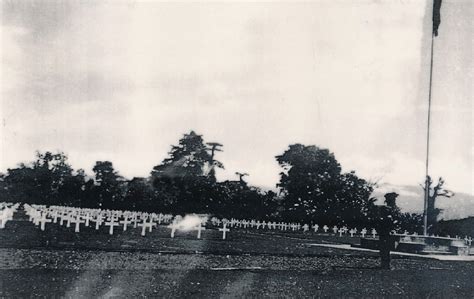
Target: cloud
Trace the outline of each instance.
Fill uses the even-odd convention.
[[[249,183],[272,187],[277,183],[279,169],[273,157],[283,152],[290,143],[316,144],[334,151],[345,169],[353,169],[366,178],[383,177],[384,181],[396,184],[415,184],[423,179],[426,114],[423,101],[426,78],[423,25],[427,22],[425,3],[413,1],[401,3],[383,0],[348,4],[344,1],[319,1],[312,3],[193,3],[53,1],[41,2],[2,1],[2,134],[2,170],[20,161],[31,159],[35,150],[60,149],[70,154],[70,160],[75,167],[91,168],[95,160],[110,159],[124,176],[146,176],[154,165],[158,164],[182,134],[194,129],[208,140],[224,143],[224,152],[217,157],[225,164],[227,170],[218,172],[219,179],[232,178],[235,171],[249,171]],[[436,79],[441,73],[448,84],[436,83],[436,102],[433,116],[432,155],[433,175],[443,175],[456,189],[472,192],[472,119],[468,79],[472,77],[472,60],[460,45],[469,32],[463,11],[451,1],[446,2],[442,27],[454,33],[451,38],[440,33],[437,52]],[[457,22],[449,21],[449,16],[456,16]],[[446,104],[438,103],[441,96]]]

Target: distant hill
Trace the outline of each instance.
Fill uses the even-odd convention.
[[[438,232],[441,235],[446,235],[455,236],[457,235],[461,237],[468,236],[474,237],[474,217],[470,217],[468,218],[460,219],[456,220],[440,221],[438,224],[439,227]]]
[[[404,212],[416,212],[421,213],[423,210],[423,189],[419,186],[401,186],[386,184],[382,184],[374,191],[373,196],[383,200],[383,195],[388,192],[396,192],[400,195],[396,202]],[[443,209],[441,216],[442,219],[446,220],[457,219],[461,219],[474,216],[474,196],[466,193],[457,193],[451,198],[446,198],[442,197],[437,200],[437,207]]]
[[[398,185],[394,185],[385,183],[376,188],[371,196],[378,198],[379,200],[378,204],[383,204],[384,194],[390,192],[396,192],[401,195],[397,200],[397,204],[404,212],[417,213],[422,213],[423,209],[424,195],[422,188],[420,186]],[[447,220],[460,219],[471,217],[474,217],[474,195],[466,193],[456,193],[454,189],[455,195],[451,198],[446,198],[442,197],[437,200],[437,207],[443,209],[441,216],[441,219]],[[260,189],[267,191],[271,190],[278,193],[278,189],[273,187],[261,186]]]

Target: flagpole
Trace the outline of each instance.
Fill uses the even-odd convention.
[[[424,207],[423,226],[423,233],[426,237],[428,228],[428,205],[430,188],[429,175],[429,157],[430,135],[431,111],[432,86],[433,69],[433,65],[434,39],[435,33],[432,31],[431,42],[430,68],[429,85],[428,105],[427,128],[426,156],[425,181]]]

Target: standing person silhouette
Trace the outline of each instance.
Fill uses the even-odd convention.
[[[379,247],[381,259],[381,269],[390,269],[390,251],[394,249],[395,238],[389,234],[396,229],[398,221],[397,216],[399,213],[399,209],[396,205],[396,198],[400,195],[394,192],[384,194],[385,200],[385,206],[380,207],[377,224],[377,228],[379,235]]]

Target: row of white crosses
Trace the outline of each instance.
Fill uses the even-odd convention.
[[[133,228],[142,227],[141,235],[145,236],[147,229],[150,233],[157,224],[168,224],[174,216],[167,214],[162,214],[112,210],[90,209],[86,209],[58,206],[53,206],[49,207],[37,205],[31,205],[25,204],[24,208],[29,218],[35,225],[39,226],[43,232],[47,223],[58,223],[70,228],[73,223],[75,232],[80,232],[81,224],[87,227],[91,226],[91,222],[95,222],[94,229],[99,230],[102,225],[108,227],[110,235],[113,235],[115,228],[121,227],[124,232],[129,226],[133,226]]]
[[[141,228],[141,235],[145,236],[147,232],[151,232],[158,225],[167,224],[171,231],[171,238],[174,238],[177,230],[183,229],[180,223],[183,218],[179,215],[175,217],[169,214],[162,214],[126,211],[91,209],[87,209],[59,206],[53,206],[49,207],[36,205],[32,205],[24,204],[25,212],[29,215],[31,221],[44,230],[47,223],[58,223],[67,227],[74,225],[74,232],[80,232],[81,226],[89,227],[93,221],[96,231],[103,225],[107,226],[110,236],[114,234],[115,229],[121,229],[125,231],[130,227],[137,228]],[[311,229],[317,234],[320,229],[326,233],[331,230],[334,235],[342,237],[342,236],[348,234],[352,237],[359,235],[363,237],[370,236],[375,239],[378,232],[374,229],[368,230],[364,228],[359,231],[355,228],[350,229],[345,226],[334,226],[331,228],[326,225],[320,227],[317,223],[310,227],[308,224],[276,222],[255,220],[223,219],[213,217],[210,221],[222,233],[222,239],[226,239],[229,228],[254,228],[258,230],[265,229],[288,231],[286,230],[307,232]],[[205,220],[203,218],[190,229],[197,231],[197,238],[200,239],[205,228]],[[9,212],[0,214],[0,228],[7,220],[1,220],[11,218],[12,212],[12,208],[16,209],[18,205],[9,208]],[[473,239],[465,237],[465,242],[470,245]],[[409,237],[409,233],[405,230],[404,235]],[[0,207],[7,207],[7,205],[0,203]],[[410,236],[418,235],[415,233]],[[9,214],[9,217],[3,216]]]
[[[223,225],[223,228],[227,226],[235,228],[241,228],[248,229],[252,228],[259,229],[264,229],[288,231],[299,231],[308,232],[311,228],[316,234],[321,229],[324,233],[328,233],[328,231],[332,231],[334,235],[338,235],[341,237],[349,233],[352,238],[359,232],[360,236],[364,237],[370,233],[365,227],[359,231],[355,228],[350,229],[345,226],[340,227],[334,226],[331,229],[329,226],[325,225],[321,227],[317,224],[310,226],[308,224],[292,223],[277,222],[253,220],[247,220],[245,219],[241,220],[233,218],[229,220],[224,218],[225,219],[220,219],[216,217],[211,218],[211,222],[214,226],[218,226]],[[377,231],[375,229],[371,229],[370,234],[374,239],[377,235]]]
[[[89,227],[91,222],[95,222],[95,229],[98,230],[103,225],[108,227],[110,235],[113,235],[115,228],[121,227],[124,232],[130,225],[134,228],[141,227],[141,236],[145,236],[147,231],[151,232],[156,225],[172,223],[168,226],[171,230],[171,238],[175,238],[175,232],[183,228],[179,224],[183,217],[162,214],[112,210],[87,209],[59,206],[53,206],[49,207],[36,205],[29,205],[25,204],[25,210],[34,224],[40,226],[40,229],[44,231],[47,223],[58,223],[69,228],[73,223],[74,227],[74,231],[78,233],[82,224],[86,227]],[[213,217],[210,222],[216,226],[223,226],[217,230],[222,231],[222,239],[226,239],[227,234],[230,230],[229,227],[248,228],[281,230],[285,231],[289,230],[294,231],[309,231],[310,227],[308,224],[301,225],[300,223],[268,222],[256,220],[220,219]],[[341,236],[349,232],[352,238],[357,232],[356,228],[350,230],[344,226],[339,228],[336,226],[332,227],[333,234]],[[197,230],[197,238],[200,239],[205,226],[205,222],[201,221],[190,229]],[[364,238],[367,233],[367,229],[363,228],[360,233]],[[311,227],[317,233],[319,229],[319,225],[316,224]],[[324,225],[322,229],[326,234],[329,229],[328,225]],[[375,239],[376,233],[375,229],[372,229],[372,235]]]
[[[6,228],[5,227],[6,223],[11,220],[13,219],[13,215],[17,210],[19,206],[19,203],[14,204],[12,203],[4,202],[0,202],[0,229]]]
[[[53,206],[49,207],[41,205],[31,205],[25,204],[24,208],[30,220],[44,232],[47,224],[53,223],[68,227],[73,226],[76,233],[80,232],[81,226],[86,227],[94,226],[97,231],[103,226],[108,227],[109,234],[113,235],[115,230],[121,228],[124,232],[130,227],[137,228],[141,228],[141,235],[145,236],[147,232],[151,232],[158,225],[164,225],[169,224],[168,226],[171,230],[171,238],[174,238],[176,230],[197,230],[197,239],[201,239],[202,233],[205,229],[205,219],[200,218],[193,227],[188,228],[184,228],[181,222],[184,219],[179,215],[175,217],[169,214],[162,214],[113,210],[89,209],[59,206]],[[226,239],[226,233],[230,231],[225,224],[223,228],[218,230],[223,231],[223,239]]]
[[[176,218],[169,214],[162,214],[113,210],[87,209],[58,206],[54,206],[48,207],[40,205],[31,205],[25,204],[24,208],[31,222],[38,226],[44,231],[47,223],[57,223],[69,227],[74,226],[74,232],[79,233],[82,225],[86,227],[91,226],[91,222],[95,223],[94,227],[98,231],[102,225],[108,227],[109,234],[113,235],[116,228],[126,231],[128,227],[141,228],[141,235],[145,236],[147,232],[151,232],[157,225],[173,223],[167,226],[171,229],[171,238],[174,238],[176,230],[183,229],[181,222],[182,218],[179,214]],[[194,226],[189,229],[198,231],[197,238],[201,238],[202,232],[205,228],[205,221],[201,220]],[[222,230],[224,240],[226,236],[226,232],[230,230],[224,226]]]

